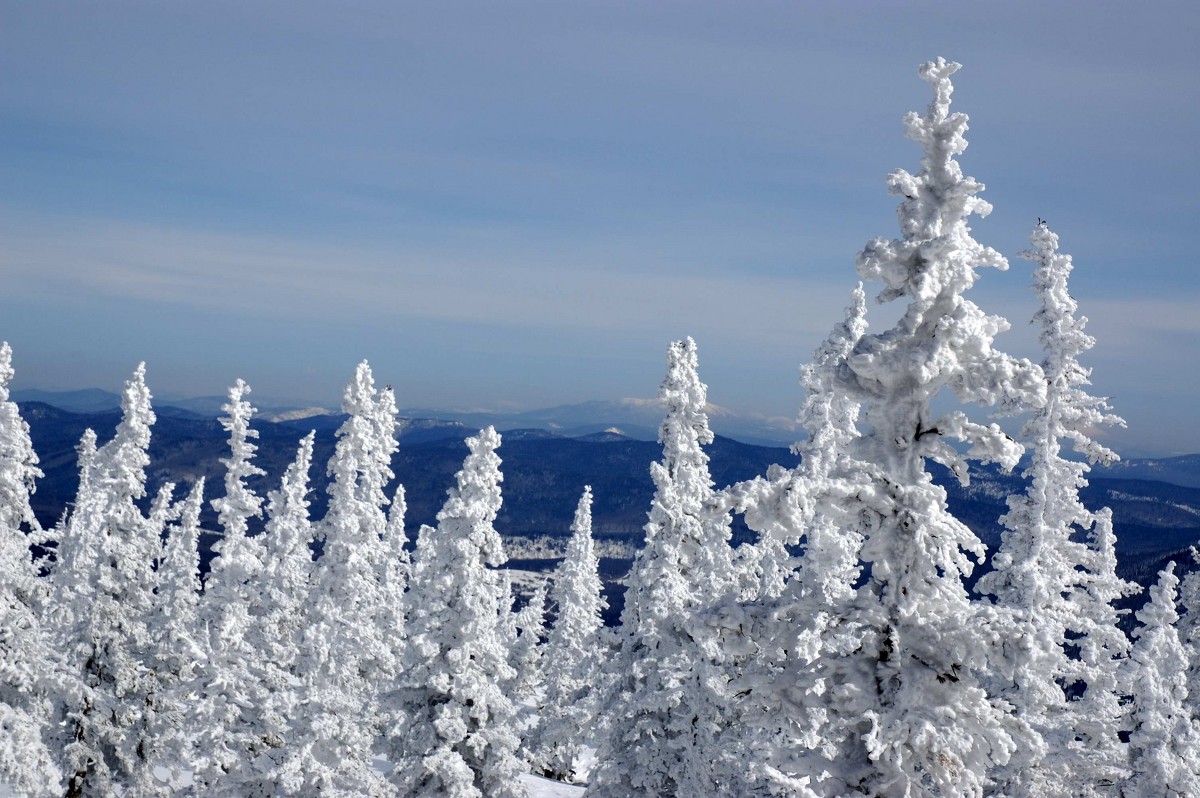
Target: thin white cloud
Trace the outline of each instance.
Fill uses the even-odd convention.
[[[718,335],[747,343],[819,334],[831,325],[849,294],[850,274],[844,287],[815,283],[800,276],[776,277],[737,273],[691,274],[674,269],[655,271],[625,262],[620,251],[595,248],[570,254],[500,251],[493,257],[469,244],[445,251],[347,247],[258,236],[193,231],[119,223],[93,222],[31,229],[28,225],[0,225],[5,242],[0,261],[9,278],[10,296],[89,300],[120,298],[199,309],[297,319],[355,320],[366,314],[491,325],[633,331],[671,329],[698,335]]]

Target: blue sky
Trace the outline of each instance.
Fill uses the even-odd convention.
[[[1195,409],[1200,367],[1200,282],[1194,227],[1200,204],[1200,6],[1193,2],[935,3],[312,3],[0,3],[0,335],[14,345],[19,387],[117,389],[139,360],[146,360],[152,389],[161,396],[217,394],[240,375],[262,396],[334,403],[357,362],[365,357],[405,406],[532,407],[600,398],[652,396],[661,377],[667,341],[694,335],[712,401],[739,411],[791,416],[801,400],[796,370],[840,314],[855,280],[854,255],[871,238],[898,232],[883,178],[894,168],[918,169],[918,149],[903,138],[900,116],[929,102],[916,65],[940,54],[960,62],[954,106],[972,117],[964,170],[984,182],[995,213],[972,224],[977,239],[1011,256],[1010,272],[985,274],[971,298],[1014,322],[1000,347],[1036,358],[1028,264],[1015,258],[1037,217],[1047,218],[1077,262],[1072,287],[1100,343],[1090,356],[1096,386],[1131,423],[1114,441],[1125,450],[1200,451]],[[892,325],[901,308],[881,305],[870,310],[876,330]]]

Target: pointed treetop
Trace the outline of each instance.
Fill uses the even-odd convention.
[[[146,365],[144,361],[138,364],[131,379],[126,382],[122,394],[121,407],[127,417],[134,413],[145,413],[150,420],[146,423],[153,424],[154,418],[151,408],[151,396],[145,380],[146,370]]]
[[[1150,587],[1150,601],[1135,614],[1141,626],[1133,630],[1134,639],[1141,638],[1149,629],[1173,627],[1179,619],[1176,604],[1179,580],[1175,573],[1176,562],[1172,561],[1160,572],[1158,582]]]
[[[1095,339],[1085,332],[1087,317],[1076,315],[1078,304],[1069,292],[1068,281],[1073,265],[1071,256],[1058,251],[1059,237],[1040,219],[1030,234],[1032,249],[1020,252],[1020,257],[1035,263],[1034,286],[1040,305],[1034,320],[1041,326],[1040,339],[1047,354],[1042,364],[1052,405],[1047,412],[1053,412],[1058,434],[1071,439],[1074,450],[1085,456],[1089,462],[1109,464],[1120,459],[1117,454],[1092,438],[1091,432],[1099,426],[1125,426],[1124,419],[1112,413],[1106,398],[1090,396],[1083,388],[1090,384],[1091,370],[1080,365],[1077,358],[1095,346]]]
[[[577,505],[571,529],[574,536],[587,535],[590,539],[592,524],[592,513],[593,495],[591,485],[586,485]]]
[[[300,441],[295,459],[288,468],[283,478],[284,488],[303,484],[307,485],[312,459],[316,433],[313,429]]]
[[[92,467],[97,451],[98,436],[93,429],[87,428],[83,433],[79,442],[76,447],[81,478],[90,477]]]
[[[500,484],[504,479],[499,469],[501,461],[495,450],[501,445],[501,437],[491,425],[474,436],[467,438],[465,442],[470,452],[456,476],[456,486],[450,489],[447,501],[437,515],[439,526],[445,522],[466,521],[481,530],[490,530],[502,504]],[[493,532],[484,535],[487,564],[493,566],[501,565],[504,559],[498,536]]]
[[[690,459],[697,456],[704,457],[699,450],[700,445],[712,443],[713,437],[705,410],[707,405],[707,386],[699,380],[696,344],[691,337],[669,344],[667,355],[667,373],[660,387],[659,395],[667,411],[660,427],[659,440],[664,446],[664,463],[672,470],[679,458]]]
[[[934,88],[935,98],[930,107],[929,116],[936,119],[946,119],[954,87],[949,78],[961,68],[961,64],[954,62],[949,62],[943,57],[939,56],[936,60],[923,63],[917,70],[920,77],[930,83]]]
[[[375,392],[373,376],[368,362],[364,359],[356,368],[355,374],[344,390],[342,406],[342,411],[352,416],[368,414],[375,404]]]
[[[919,73],[933,84],[935,99],[924,116],[912,111],[904,117],[908,137],[922,147],[921,172],[915,175],[898,168],[888,176],[889,192],[902,200],[896,210],[903,238],[899,240],[874,239],[858,256],[858,271],[865,280],[881,279],[887,286],[878,298],[881,303],[907,295],[912,300],[904,324],[908,333],[955,310],[956,297],[974,284],[977,267],[1008,268],[1007,260],[998,252],[973,240],[965,220],[972,213],[985,217],[991,210],[990,204],[976,196],[985,186],[971,177],[965,177],[955,157],[966,149],[967,115],[948,112],[952,88],[949,77],[959,66],[940,59],[923,66]],[[995,317],[983,317],[989,336],[1008,328],[1005,322]]]
[[[386,484],[392,479],[391,460],[398,447],[395,439],[396,409],[394,394],[389,387],[376,392],[371,368],[364,360],[357,367],[343,394],[342,410],[349,416],[336,433],[337,443],[334,457],[328,462],[327,473],[334,478],[327,487],[331,500],[326,526],[337,519],[350,516],[370,517],[369,525],[382,524],[384,516],[375,517],[377,511],[390,501],[383,491]]]
[[[81,458],[87,455],[99,473],[120,486],[112,496],[136,499],[145,495],[146,468],[149,464],[148,449],[151,437],[150,427],[157,421],[151,405],[151,396],[145,381],[145,363],[141,362],[130,379],[125,383],[121,398],[122,418],[117,427],[115,437],[97,451],[94,457],[90,457],[86,449],[81,450]]]
[[[1041,337],[1043,345],[1068,357],[1073,357],[1093,348],[1096,339],[1084,332],[1088,318],[1073,316],[1078,310],[1078,303],[1069,293],[1068,280],[1073,267],[1072,256],[1059,252],[1059,237],[1043,222],[1039,221],[1030,234],[1031,249],[1020,252],[1019,257],[1037,264],[1034,274],[1034,289],[1043,304],[1035,319],[1042,325]]]
[[[851,305],[846,308],[844,320],[835,326],[828,337],[814,352],[812,361],[801,368],[801,384],[806,394],[798,419],[808,433],[808,440],[793,445],[793,452],[804,456],[805,468],[812,476],[827,469],[851,440],[859,436],[856,424],[859,413],[859,404],[839,393],[833,385],[835,370],[851,353],[856,343],[867,331],[865,289],[860,281],[853,290]]]
[[[125,383],[122,398],[122,409],[127,411],[132,407],[148,404],[150,399],[149,392],[145,382],[146,368],[146,362],[140,361],[131,379]]]
[[[250,428],[249,422],[256,409],[243,397],[251,392],[251,387],[240,378],[229,388],[228,402],[221,407],[228,415],[220,419],[221,426],[229,433],[230,456],[221,460],[226,467],[225,488],[226,496],[212,501],[212,506],[219,514],[220,523],[227,536],[245,536],[247,529],[247,518],[260,517],[262,513],[262,499],[246,486],[246,480],[255,476],[265,475],[265,471],[250,462],[258,448],[251,441],[259,436],[258,431]]]

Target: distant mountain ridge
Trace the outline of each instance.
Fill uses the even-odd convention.
[[[583,485],[594,487],[594,526],[597,537],[628,545],[630,551],[639,545],[654,489],[648,465],[661,457],[660,445],[609,429],[577,436],[529,426],[504,431],[501,449],[504,501],[496,526],[508,539],[565,538]],[[1121,575],[1147,585],[1169,559],[1190,564],[1189,548],[1200,541],[1200,456],[1193,457],[1130,461],[1129,467],[1094,470],[1082,497],[1089,507],[1113,507]],[[399,450],[394,461],[395,481],[405,484],[409,511],[407,521],[410,537],[421,524],[432,524],[466,452],[463,442],[476,426],[441,419],[403,418],[399,426]],[[75,448],[85,428],[95,429],[101,443],[111,438],[119,419],[119,411],[74,413],[40,402],[20,403],[45,475],[32,499],[41,522],[52,526],[73,499],[78,479]],[[201,475],[207,479],[209,500],[218,497],[224,475],[220,460],[227,455],[227,438],[216,418],[161,405],[151,436],[150,491],[167,481],[179,484],[177,494]],[[337,414],[272,421],[256,416],[251,424],[259,433],[256,463],[268,473],[249,484],[261,497],[277,487],[280,475],[293,458],[299,439],[313,429],[317,434],[312,471],[312,516],[320,519],[327,501],[325,464],[333,453],[336,431],[346,416]],[[1022,478],[990,466],[975,466],[968,488],[935,469],[936,480],[947,489],[951,509],[994,550],[1000,539],[999,517],[1006,511],[1006,497],[1023,489]],[[770,464],[794,466],[799,459],[786,448],[758,446],[719,435],[708,449],[714,482],[721,487],[765,473]],[[202,523],[215,530],[215,516],[206,501]],[[752,536],[739,521],[735,526],[735,540],[749,540]],[[610,575],[618,575],[621,568],[609,562]]]
[[[656,441],[663,410],[657,399],[626,398],[614,401],[601,400],[523,411],[413,407],[400,409],[402,417],[458,422],[466,429],[479,429],[490,425],[502,429],[543,429],[568,437],[612,432],[639,440]],[[789,446],[801,435],[793,419],[740,414],[715,405],[709,405],[710,424],[715,433],[756,445]],[[13,400],[19,402],[41,402],[67,411],[87,413],[120,409],[119,394],[97,389],[61,392],[26,389],[12,391]],[[338,410],[252,395],[250,400],[258,409],[258,417],[275,421],[300,421],[327,416],[331,419],[314,421],[318,427],[341,415]],[[226,397],[211,396],[180,399],[155,398],[155,407],[174,407],[208,417],[219,417]]]
[[[1160,481],[1186,487],[1200,487],[1200,453],[1166,458],[1125,458],[1110,466],[1094,468],[1093,476],[1106,478]]]

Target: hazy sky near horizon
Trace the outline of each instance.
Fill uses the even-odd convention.
[[[18,387],[117,389],[141,359],[157,395],[216,395],[241,376],[263,397],[334,403],[358,360],[369,359],[379,381],[394,384],[401,406],[528,407],[656,393],[669,340],[695,336],[711,400],[739,411],[792,417],[801,400],[796,370],[841,314],[855,281],[854,256],[869,239],[899,234],[883,179],[895,167],[918,171],[919,149],[904,138],[900,118],[930,101],[915,67],[938,54],[960,62],[954,106],[972,118],[964,171],[985,183],[994,214],[971,223],[976,239],[1011,256],[1009,272],[985,272],[971,298],[1014,323],[998,347],[1037,359],[1029,264],[1016,258],[1038,216],[1047,219],[1077,263],[1071,288],[1100,343],[1088,358],[1097,388],[1131,424],[1113,440],[1128,451],[1199,452],[1200,290],[1195,221],[1200,207],[1200,5],[1190,2],[827,3],[597,2],[560,3],[0,2],[0,336],[13,344]],[[896,304],[871,307],[873,329],[890,328],[903,309]]]

